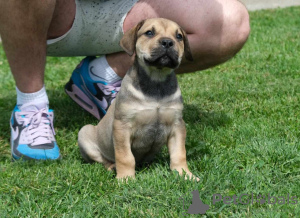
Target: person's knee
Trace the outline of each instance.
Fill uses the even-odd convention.
[[[211,21],[213,25],[209,26],[210,44],[210,51],[215,54],[215,57],[220,59],[222,63],[235,55],[243,47],[247,40],[250,32],[249,16],[248,12],[246,8],[243,4],[238,1],[234,0],[229,0],[224,2],[222,9],[222,13],[217,16]]]
[[[235,47],[237,51],[241,49],[247,40],[250,33],[249,15],[247,10],[245,6],[241,3],[237,1],[236,2],[231,8],[226,11],[224,11],[224,31],[227,31],[226,35],[226,39],[229,45],[233,46]]]
[[[236,53],[240,51],[246,42],[250,33],[249,16],[248,12],[244,5],[238,1],[234,0],[229,0],[225,1],[218,1],[222,3],[222,7],[210,14],[211,16],[207,18],[205,24],[196,28],[195,27],[196,32],[190,36],[192,44],[191,46],[194,50],[194,58],[202,61],[198,63],[198,65],[188,71],[190,72],[200,70],[223,63],[233,57]]]

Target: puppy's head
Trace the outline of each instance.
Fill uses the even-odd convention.
[[[193,60],[188,41],[186,34],[180,26],[174,22],[166,19],[160,18],[156,18],[152,19],[148,19],[140,22],[134,27],[125,33],[123,37],[120,42],[121,47],[131,56],[136,52],[136,56],[143,65],[150,67],[154,67],[160,69],[165,68],[169,68],[174,69],[178,67],[184,54],[186,59],[191,61]]]

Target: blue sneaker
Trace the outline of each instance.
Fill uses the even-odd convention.
[[[11,150],[12,156],[15,161],[20,159],[27,160],[33,159],[34,160],[55,160],[60,158],[60,152],[54,136],[55,134],[53,124],[53,119],[54,117],[53,110],[48,110],[47,105],[44,105],[44,107],[39,107],[29,104],[25,104],[21,106],[16,106],[13,111],[10,122],[11,130]]]
[[[120,80],[113,84],[109,84],[103,81],[99,77],[99,80],[93,80],[89,73],[89,63],[96,57],[87,57],[83,59],[73,72],[70,80],[65,86],[65,92],[79,105],[98,119],[100,119],[105,115],[107,110],[115,98],[120,89],[121,85],[121,80]]]

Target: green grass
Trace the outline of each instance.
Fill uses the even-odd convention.
[[[81,58],[48,58],[46,73],[46,85],[52,108],[56,111],[55,125],[56,137],[61,150],[62,160],[55,162],[11,162],[9,139],[10,134],[9,121],[10,115],[15,103],[16,95],[14,84],[4,52],[0,44],[0,204],[0,217],[155,217],[180,217],[184,211],[180,197],[185,194],[185,205],[190,205],[193,190],[199,190],[201,200],[211,206],[207,213],[207,217],[294,217],[300,214],[300,101],[300,18],[300,7],[250,12],[252,32],[249,39],[242,51],[227,63],[205,71],[178,76],[185,103],[184,116],[187,129],[187,138],[186,142],[188,163],[192,172],[200,177],[201,182],[185,181],[169,170],[169,158],[165,148],[153,164],[138,167],[136,181],[130,181],[126,184],[118,183],[114,173],[107,172],[100,164],[85,164],[80,156],[77,144],[77,135],[79,128],[88,123],[97,124],[96,120],[70,100],[63,91],[64,85],[68,80],[73,69]],[[217,193],[227,196],[239,195],[243,193],[256,195],[297,196],[298,204],[280,204],[227,205],[221,202],[213,205],[212,196]]]

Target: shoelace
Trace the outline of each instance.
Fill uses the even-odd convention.
[[[112,92],[111,97],[115,98],[117,94],[120,90],[121,86],[121,81],[119,81],[113,84],[107,85],[105,85],[104,88],[107,92],[111,92],[111,94]]]
[[[43,144],[50,143],[54,140],[53,135],[55,135],[55,132],[53,126],[53,120],[48,117],[47,109],[45,108],[38,111],[30,111],[18,112],[19,119],[22,123],[23,120],[23,126],[27,127],[24,129],[26,138],[27,138],[29,142],[33,142],[31,144],[32,146],[37,145]]]

